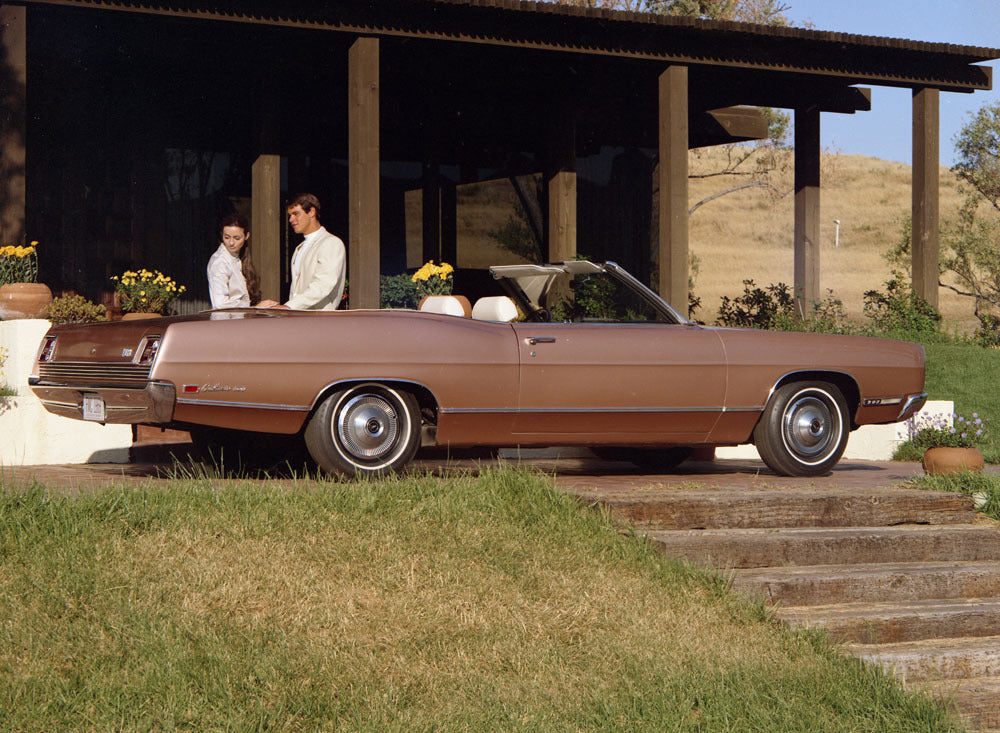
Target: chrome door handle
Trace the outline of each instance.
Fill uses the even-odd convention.
[[[556,337],[528,337],[528,345],[534,345],[540,343],[556,343]]]

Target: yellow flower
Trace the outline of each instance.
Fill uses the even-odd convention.
[[[33,247],[37,246],[39,242],[36,240],[32,240],[30,244]]]

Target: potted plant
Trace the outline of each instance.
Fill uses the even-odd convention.
[[[37,260],[37,241],[32,241],[28,246],[12,245],[0,246],[0,320],[37,318],[52,299],[51,290],[45,285],[37,282],[38,271]]]
[[[972,413],[972,418],[967,418],[959,414],[952,415],[950,425],[946,416],[938,416],[932,419],[919,420],[915,418],[910,422],[910,442],[922,455],[922,466],[927,474],[941,475],[966,471],[982,472],[984,463],[982,453],[978,446],[982,443],[987,434],[987,419],[981,417],[976,413]]]
[[[454,268],[449,263],[442,263],[436,266],[431,259],[412,275],[411,279],[416,287],[418,298],[422,299],[430,295],[448,295],[452,293]]]
[[[185,286],[179,285],[170,277],[157,270],[141,269],[137,271],[128,270],[120,276],[114,276],[110,279],[115,282],[116,294],[120,300],[121,306],[126,318],[152,317],[158,315],[166,315],[170,306],[185,292]]]

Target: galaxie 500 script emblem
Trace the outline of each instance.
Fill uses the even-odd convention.
[[[215,383],[211,384],[196,385],[186,384],[182,386],[182,391],[185,393],[227,392],[245,392],[247,388],[241,385],[228,385]]]
[[[247,389],[245,386],[235,385],[227,385],[217,383],[213,384],[202,384],[199,391],[203,393],[208,392],[243,392]]]

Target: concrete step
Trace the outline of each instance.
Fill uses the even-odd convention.
[[[975,516],[971,499],[965,495],[933,492],[916,489],[870,488],[813,489],[798,487],[794,488],[747,488],[743,489],[661,488],[602,490],[583,489],[571,491],[585,502],[604,505],[617,520],[641,531],[650,530],[740,528],[889,526],[903,524],[969,524]]]
[[[947,562],[895,563],[770,567],[734,571],[733,586],[735,590],[751,597],[762,597],[770,603],[791,606],[809,606],[856,602],[905,601],[927,599],[986,598],[1000,597],[1000,563],[992,561],[967,562],[951,561]]]
[[[1000,678],[990,677],[935,680],[918,683],[911,686],[930,693],[942,701],[961,716],[965,723],[972,729],[976,729],[984,733],[994,730],[1000,729]]]
[[[991,636],[1000,631],[1000,598],[961,598],[903,601],[846,603],[821,606],[780,607],[775,610],[775,617],[792,626],[825,628],[835,640],[868,644],[883,644],[934,638]]]
[[[963,524],[959,525],[901,525],[889,527],[862,527],[672,530],[656,530],[646,533],[650,539],[660,544],[668,555],[683,557],[693,562],[724,568],[747,568],[772,566],[966,560],[1000,560],[1000,526]]]
[[[987,637],[933,639],[878,645],[856,644],[845,644],[843,648],[845,652],[860,659],[879,664],[905,683],[913,683],[931,680],[954,680],[972,678],[989,678],[1000,679],[1000,635]]]

